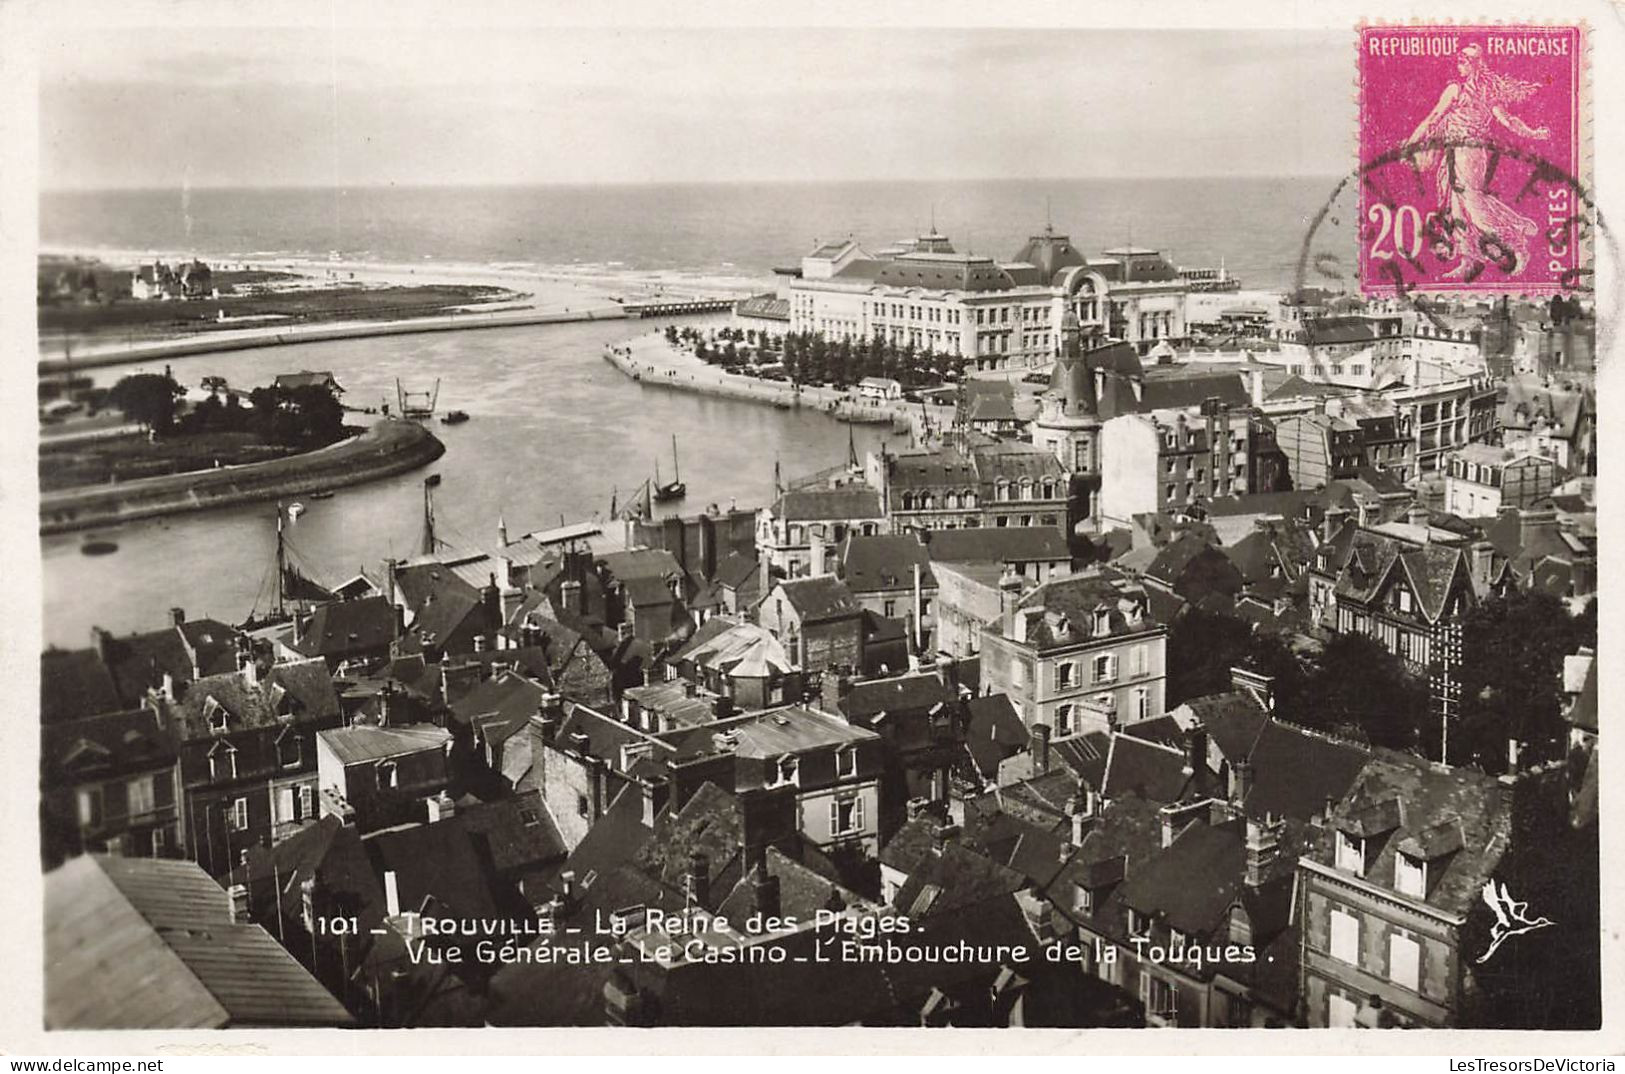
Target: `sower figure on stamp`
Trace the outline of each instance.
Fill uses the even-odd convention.
[[[1531,127],[1505,109],[1532,96],[1539,84],[1505,76],[1490,69],[1478,44],[1470,44],[1461,49],[1456,60],[1460,80],[1447,85],[1431,112],[1419,123],[1406,145],[1420,147],[1413,160],[1419,171],[1433,178],[1441,212],[1439,235],[1447,247],[1438,251],[1442,257],[1455,256],[1456,264],[1442,278],[1462,278],[1487,259],[1511,276],[1520,275],[1529,260],[1529,242],[1539,229],[1536,223],[1489,192],[1490,164],[1497,125],[1518,136],[1543,141],[1551,136],[1547,127]]]

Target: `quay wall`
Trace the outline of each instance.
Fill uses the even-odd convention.
[[[247,331],[239,336],[207,331],[190,337],[92,352],[68,359],[39,360],[38,373],[45,376],[85,369],[299,343],[477,329],[626,319],[633,315],[620,305],[583,310],[544,312],[532,310],[495,311],[487,313],[464,311],[448,316],[391,321],[324,324]]]
[[[438,459],[446,449],[441,441],[417,422],[396,419],[378,422],[359,435],[318,450],[280,459],[169,475],[43,494],[40,499],[40,531],[42,535],[75,531],[139,520],[305,494],[318,490],[358,484],[410,471]]]

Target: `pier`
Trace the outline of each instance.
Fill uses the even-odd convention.
[[[723,299],[719,298],[669,301],[650,303],[629,303],[623,307],[627,318],[644,318],[732,312],[736,303],[736,299]]]

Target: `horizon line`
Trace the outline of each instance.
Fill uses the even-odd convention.
[[[40,186],[39,196],[54,195],[242,191],[260,192],[411,189],[428,190],[623,187],[742,186],[756,185],[797,186],[852,185],[889,183],[943,185],[993,183],[1158,182],[1219,180],[1224,181],[1312,180],[1341,178],[1344,173],[1331,171],[1288,173],[1138,174],[1059,176],[1044,177],[994,176],[942,178],[920,177],[901,178],[867,177],[838,179],[746,178],[648,180],[549,180],[486,182],[390,182],[256,184],[202,184],[106,186]]]

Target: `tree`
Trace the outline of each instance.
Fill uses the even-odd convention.
[[[157,435],[165,435],[173,426],[178,402],[184,393],[180,385],[171,376],[155,374],[134,374],[120,379],[113,387],[109,396],[111,402],[129,419],[145,425]]]
[[[1430,694],[1426,683],[1408,671],[1405,664],[1372,639],[1359,634],[1345,633],[1334,635],[1314,661],[1294,721],[1348,737],[1361,738],[1375,745],[1408,750],[1438,749],[1430,712]]]
[[[1458,764],[1475,762],[1494,775],[1506,770],[1509,739],[1521,743],[1521,756],[1531,761],[1561,758],[1568,729],[1562,718],[1562,673],[1564,658],[1584,644],[1589,629],[1594,644],[1595,621],[1571,617],[1559,598],[1539,590],[1515,590],[1504,596],[1487,598],[1467,614],[1462,625],[1461,718],[1452,732],[1449,761]]]

